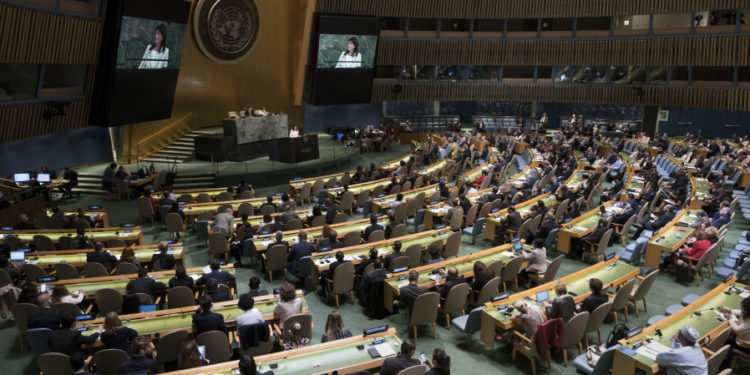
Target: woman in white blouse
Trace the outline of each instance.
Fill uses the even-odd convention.
[[[70,293],[64,285],[56,285],[52,290],[52,296],[51,294],[53,304],[64,303],[68,303],[77,305],[81,303],[85,296],[84,292],[82,290],[78,290],[77,294],[71,295]]]
[[[357,37],[352,37],[348,39],[348,43],[347,50],[342,52],[337,63],[336,68],[361,68],[361,55],[358,51],[358,45],[359,43]]]
[[[167,34],[167,27],[163,24],[161,24],[156,27],[154,34],[154,43],[148,45],[145,51],[138,69],[163,69],[168,67],[169,50],[166,46]]]
[[[723,306],[718,308],[718,311],[727,319],[734,334],[735,339],[734,342],[730,342],[732,347],[746,353],[750,353],[750,297],[745,297],[741,303],[740,309],[733,309]],[[733,353],[730,350],[730,359]],[[733,319],[734,315],[737,319]]]
[[[296,125],[294,126],[293,127],[291,131],[290,129],[289,137],[291,138],[295,138],[299,137],[299,131]]]

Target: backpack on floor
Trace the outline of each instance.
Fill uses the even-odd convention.
[[[739,251],[738,256],[735,262],[734,269],[739,269],[743,263],[747,261],[750,256],[750,249],[744,249]]]
[[[677,264],[676,267],[675,274],[677,281],[687,284],[692,283],[695,278],[695,270],[688,265],[684,264]]]
[[[617,344],[620,340],[625,338],[630,329],[624,324],[620,323],[615,326],[608,336],[606,343],[606,347],[608,348]]]

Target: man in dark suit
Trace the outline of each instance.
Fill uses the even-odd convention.
[[[415,301],[418,296],[429,292],[429,290],[425,287],[418,285],[419,273],[415,270],[411,270],[408,275],[408,284],[400,288],[400,301],[406,305],[409,311],[411,311]]]
[[[577,205],[575,200],[571,200],[568,207],[568,210],[564,217],[566,219],[574,219],[580,216],[580,213]]]
[[[213,278],[208,280],[206,283],[206,294],[210,297],[212,302],[214,303],[232,300],[232,297],[229,293],[220,291],[219,286],[217,279]]]
[[[349,262],[344,259],[344,253],[341,251],[337,251],[335,255],[336,261],[329,264],[329,269],[320,273],[320,279],[321,289],[319,293],[321,295],[325,295],[325,291],[328,285],[328,280],[333,280],[335,270],[339,265]]]
[[[522,223],[522,219],[520,215],[512,205],[508,209],[508,214],[502,221],[504,225],[506,230],[512,230],[517,231]]]
[[[439,286],[437,290],[440,294],[442,303],[444,303],[450,289],[459,284],[466,283],[464,277],[459,275],[457,269],[454,267],[449,267],[446,273],[447,278],[444,284]]]
[[[278,212],[278,208],[276,204],[273,201],[273,196],[267,196],[267,201],[260,206],[259,210],[262,210],[264,206],[269,206],[273,208],[273,212]]]
[[[659,230],[673,219],[675,215],[673,209],[671,205],[667,205],[662,213],[658,215],[652,215],[644,216],[640,223],[634,225],[638,228],[637,229],[633,238],[637,238],[644,230],[655,231]]]
[[[287,252],[289,248],[289,243],[283,239],[284,235],[282,231],[276,231],[275,234],[275,242],[272,243],[268,245],[269,248],[274,245],[283,245],[287,248]]]
[[[155,298],[155,292],[162,291],[166,289],[165,283],[158,282],[153,279],[148,277],[148,272],[145,268],[138,269],[138,277],[127,284],[126,288],[128,288],[134,293],[143,293]]]
[[[329,224],[333,224],[334,219],[335,217],[339,212],[339,206],[338,204],[334,202],[335,203],[328,203],[325,205],[326,211],[326,223]]]
[[[54,330],[58,329],[60,326],[62,318],[62,314],[59,309],[51,307],[51,297],[49,293],[44,293],[37,296],[38,307],[30,312],[28,316],[27,325],[27,329],[42,328],[48,328]]]
[[[370,224],[365,230],[364,237],[367,242],[368,239],[370,234],[375,231],[378,230],[384,230],[384,227],[377,222],[378,218],[378,216],[372,215],[370,218]]]
[[[94,344],[99,337],[102,328],[98,329],[95,333],[89,336],[83,336],[79,331],[75,330],[76,317],[71,313],[63,313],[61,321],[61,327],[52,331],[49,338],[48,343],[52,351],[62,353],[72,357],[75,353],[79,353],[85,355],[82,345]]]
[[[216,279],[219,284],[227,284],[231,281],[235,281],[235,276],[228,272],[221,270],[220,267],[219,261],[214,259],[210,261],[209,266],[212,271],[203,275],[196,281],[196,285],[199,286],[205,285],[209,279]]]
[[[589,285],[591,293],[592,294],[587,297],[579,304],[575,307],[577,312],[587,311],[591,313],[599,306],[609,301],[609,297],[606,293],[602,292],[603,286],[602,281],[596,278],[591,278],[589,281]]]
[[[568,289],[563,282],[558,282],[555,285],[555,293],[557,297],[550,301],[545,301],[542,303],[547,311],[547,319],[561,318],[566,323],[576,314],[576,302],[572,297],[568,295]]]
[[[304,230],[300,230],[298,234],[299,242],[291,247],[289,252],[287,256],[287,269],[291,272],[296,276],[299,274],[297,267],[300,259],[304,257],[312,255],[313,251],[315,250],[315,246],[311,243],[307,241],[307,234]]]
[[[328,251],[336,249],[343,247],[343,243],[339,242],[337,239],[337,232],[334,230],[330,230],[328,238],[322,238],[317,242],[317,247],[319,251]]]
[[[394,251],[390,254],[386,255],[384,262],[384,268],[386,269],[390,269],[391,262],[395,259],[401,256],[405,256],[406,254],[401,252],[402,244],[400,241],[395,241],[392,245],[392,250]]]
[[[571,202],[575,201],[577,198],[573,192],[569,191],[569,190],[566,185],[564,185],[560,187],[560,193],[557,199],[558,202],[561,202],[567,199]]]
[[[457,200],[455,199],[454,199],[449,203],[450,207],[446,213],[445,214],[445,220],[448,221],[455,215],[459,215],[463,216],[464,210],[463,212],[463,208],[459,205]]]
[[[420,365],[421,364],[420,360],[411,357],[414,355],[416,347],[414,341],[411,339],[407,339],[402,342],[400,352],[395,356],[385,359],[380,370],[380,375],[395,375],[407,368]]]
[[[111,270],[113,265],[117,263],[117,258],[113,256],[107,252],[103,251],[104,245],[102,242],[96,242],[94,249],[95,251],[87,254],[87,262],[94,262],[102,264],[107,270],[109,273]]]
[[[612,223],[615,224],[619,224],[621,225],[625,223],[631,216],[635,214],[635,212],[630,203],[627,203],[624,209],[621,213],[617,214],[612,217]]]

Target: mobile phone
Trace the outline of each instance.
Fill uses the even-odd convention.
[[[206,346],[202,345],[199,345],[198,348],[198,350],[200,354],[200,358],[201,360],[205,360],[205,358]]]
[[[420,353],[419,358],[420,356],[420,359],[423,363],[426,362],[426,357],[424,353]]]
[[[47,291],[47,285],[46,283],[42,283],[40,286],[40,292],[42,293],[46,293]]]

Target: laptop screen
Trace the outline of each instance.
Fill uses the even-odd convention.
[[[21,251],[14,251],[10,252],[10,257],[11,261],[17,262],[26,260],[25,259],[25,252]]]
[[[520,242],[516,242],[514,245],[514,249],[517,251],[519,251],[523,248],[523,244]]]
[[[37,178],[38,182],[43,183],[49,183],[50,181],[50,174],[46,173],[39,173],[38,175],[37,173]]]
[[[141,305],[139,308],[139,309],[141,313],[150,312],[155,312],[157,308],[157,305],[153,304],[149,304],[151,305]]]
[[[30,180],[30,174],[28,173],[15,173],[14,176],[14,181],[18,183],[29,182]]]
[[[536,294],[537,302],[541,303],[542,302],[549,300],[549,292],[546,290],[544,290],[537,293]]]

